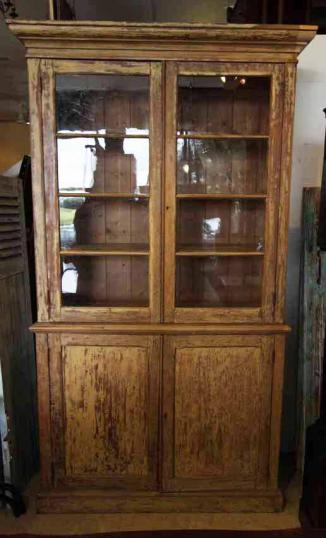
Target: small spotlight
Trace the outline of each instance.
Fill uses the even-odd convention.
[[[240,80],[240,84],[243,85],[247,84],[246,83],[246,79],[245,78],[241,78]]]
[[[221,76],[220,78],[224,85],[226,82],[226,77],[225,76]]]
[[[183,170],[187,175],[189,172],[189,164],[184,164],[182,168],[183,168]]]

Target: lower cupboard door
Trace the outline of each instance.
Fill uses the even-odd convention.
[[[74,335],[58,336],[61,341],[50,344],[52,365],[50,373],[52,390],[55,397],[52,409],[52,423],[56,482],[62,481],[68,485],[95,486],[117,489],[121,488],[134,489],[157,489],[157,477],[159,386],[160,337],[140,336]]]
[[[269,477],[269,455],[274,344],[274,337],[248,336],[176,336],[164,338],[163,371],[163,486],[165,491],[223,490],[267,488]]]

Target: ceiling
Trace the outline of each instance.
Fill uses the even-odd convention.
[[[116,2],[110,2],[102,0],[68,0],[75,8],[78,19],[98,19],[149,22],[153,21],[160,22],[226,22],[226,7],[234,4],[234,0],[120,0]],[[24,48],[8,30],[4,20],[0,17],[0,72],[1,76],[0,95],[0,121],[17,121],[20,112],[27,108],[28,98],[26,63],[24,55]],[[20,18],[25,19],[46,19],[48,15],[48,0],[15,0],[16,8]]]
[[[1,78],[0,93],[0,121],[12,120],[16,122],[21,104],[22,103],[27,103],[27,79],[26,64],[23,47],[17,40],[8,30],[3,18],[0,17],[0,74]],[[47,0],[17,0],[15,2],[20,18],[38,19],[47,18]]]

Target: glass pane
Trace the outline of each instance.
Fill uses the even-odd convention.
[[[74,192],[72,191],[95,193],[111,192],[144,194],[149,192],[149,139],[133,138],[110,139],[102,138],[70,138],[58,139],[58,171],[59,191],[64,192]]]
[[[112,244],[126,248],[129,244],[132,249],[144,245],[148,247],[148,201],[144,199],[97,199],[81,197],[60,197],[59,201],[60,211],[60,225],[61,247],[63,249],[75,246],[84,248],[88,245],[102,246]]]
[[[148,258],[143,256],[63,256],[62,261],[62,306],[116,306],[145,307],[149,305],[148,290]]]
[[[221,250],[227,249],[238,251],[240,246],[243,250],[256,251],[262,251],[264,243],[264,226],[265,204],[263,200],[198,200],[188,199],[178,201],[177,210],[177,249],[188,248],[203,248]]]
[[[177,143],[177,193],[222,193],[255,194],[266,193],[267,157],[268,140],[229,140],[178,138]]]
[[[178,104],[178,131],[183,134],[196,133],[200,132],[204,133],[254,135],[261,135],[268,134],[269,128],[269,105],[270,83],[269,77],[225,76],[183,76],[178,78],[179,93]]]
[[[58,75],[56,79],[57,101],[57,129],[59,133],[86,131],[103,134],[115,133],[126,134],[148,134],[149,126],[149,77],[140,75]]]
[[[263,257],[236,256],[228,257],[192,257],[176,257],[176,307],[259,307],[261,303]]]

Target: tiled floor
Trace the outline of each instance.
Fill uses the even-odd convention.
[[[77,515],[37,515],[33,507],[33,498],[31,498],[29,510],[27,514],[17,519],[13,518],[10,512],[0,512],[0,533],[4,534],[25,533],[48,534],[77,534],[116,531],[133,530],[204,529],[256,530],[287,529],[299,527],[298,512],[298,507],[300,495],[300,488],[297,482],[293,480],[286,493],[287,502],[284,512],[273,514],[196,514],[192,513],[168,514],[139,514]]]

